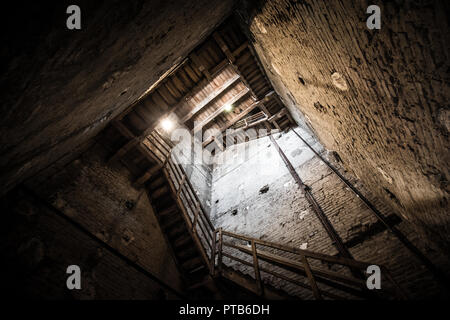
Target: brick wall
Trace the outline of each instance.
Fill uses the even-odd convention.
[[[122,165],[118,163],[110,165],[105,165],[108,153],[100,144],[95,144],[79,157],[68,165],[62,167],[51,175],[47,171],[27,182],[27,186],[45,201],[82,226],[127,257],[176,289],[182,289],[182,282],[169,248],[165,241],[161,230],[152,209],[151,204],[144,189],[135,189],[131,184],[131,178],[128,170]]]
[[[179,62],[197,45],[232,11],[234,1],[152,1],[105,3],[80,0],[78,4],[82,12],[82,29],[76,32],[65,29],[67,7],[73,3],[69,1],[60,1],[54,4],[32,4],[26,13],[19,2],[8,7],[0,29],[5,49],[1,53],[1,60],[6,64],[0,79],[2,93],[0,97],[2,114],[0,130],[2,159],[0,158],[2,194],[13,187],[64,156],[75,152],[75,148],[96,136],[108,123],[143,94],[175,64]],[[20,24],[16,21],[27,21]]]
[[[254,45],[269,78],[287,106],[301,111],[321,142],[327,149],[338,152],[346,169],[361,180],[374,194],[404,218],[417,226],[422,234],[427,234],[423,241],[431,239],[443,248],[442,253],[448,255],[449,249],[450,222],[448,212],[449,113],[448,104],[450,96],[448,72],[449,66],[449,45],[448,20],[449,6],[447,1],[417,1],[413,0],[395,1],[283,1],[262,1],[255,11],[247,10],[246,29],[254,40]],[[366,9],[371,3],[381,7],[381,30],[368,30]],[[347,86],[338,85],[343,81]]]
[[[150,278],[138,271],[116,255],[112,253],[60,216],[51,208],[22,188],[8,194],[8,204],[2,201],[2,210],[4,214],[1,233],[2,245],[0,249],[3,262],[0,268],[5,276],[2,282],[2,288],[10,298],[55,299],[173,299],[177,297],[171,292],[166,290]],[[81,272],[81,290],[67,290],[66,281],[69,276],[66,272],[68,265],[79,265]]]
[[[277,162],[278,153],[266,137],[246,144],[258,144],[253,152],[249,152],[248,158],[240,161],[230,156],[229,161],[215,167],[213,172],[212,205],[211,218],[216,227],[221,227],[225,230],[287,245],[333,255],[337,254],[337,250],[287,169],[281,159]],[[424,268],[398,240],[381,226],[359,198],[357,198],[335,174],[306,148],[297,136],[290,132],[277,139],[279,145],[293,164],[303,181],[310,186],[315,197],[335,229],[355,259],[386,265],[392,272],[394,276],[413,298],[441,297],[445,295],[428,270]],[[332,162],[375,204],[377,208],[436,264],[444,270],[450,265],[436,247],[431,247],[421,241],[409,223],[392,214],[388,207],[370,193],[336,162],[331,153],[321,151]],[[283,281],[263,274],[265,279],[275,285],[297,293],[304,298],[311,298],[312,294],[301,291]],[[253,269],[226,261],[243,271],[253,276]],[[314,145],[316,150],[321,150],[320,145],[310,137],[308,142]],[[305,137],[309,137],[303,129],[296,128]],[[269,189],[262,194],[264,186]],[[323,269],[329,266],[320,265]]]

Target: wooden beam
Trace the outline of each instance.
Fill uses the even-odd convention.
[[[277,122],[276,122],[275,118],[273,118],[268,110],[264,105],[265,104],[261,104],[260,107],[261,110],[269,117],[268,121],[274,125],[276,129],[280,130],[281,132],[281,129]]]
[[[220,128],[220,132],[222,133],[226,130],[236,122],[240,120],[257,107],[261,105],[262,103],[266,102],[271,98],[274,93],[274,91],[272,91],[266,95],[263,99],[256,101],[253,103],[237,116],[230,120],[224,125]],[[204,147],[213,141],[214,141],[214,137],[209,138],[203,142],[203,147]]]
[[[161,84],[163,80],[172,75],[182,67],[189,61],[189,58],[185,58],[180,63],[175,65],[167,71],[153,84],[134,102],[122,112],[118,115],[116,119],[119,120],[123,119],[136,105],[142,102],[156,92],[155,89]],[[209,76],[213,77],[225,67],[229,62],[228,57],[217,64],[212,70]],[[231,53],[234,56],[238,56],[242,51],[248,47],[248,42],[246,41]]]
[[[163,167],[161,166],[163,165],[159,164],[155,166],[146,171],[143,175],[136,180],[134,184],[136,186],[140,186],[150,179]]]
[[[289,111],[285,108],[283,108],[275,114],[273,116],[269,117],[268,121],[270,122],[280,118],[285,115]]]
[[[306,256],[302,255],[301,259],[304,266],[305,271],[310,282],[310,285],[313,291],[314,296],[316,299],[317,300],[322,300],[322,298],[319,290],[315,280],[309,264],[307,260]]]
[[[110,163],[116,159],[121,158],[124,154],[130,150],[139,143],[135,136],[121,121],[115,120],[113,122],[112,120],[112,125],[123,135],[129,139],[130,139],[127,143],[114,153],[114,155],[108,159],[109,164]]]
[[[247,80],[240,71],[238,67],[235,62],[236,60],[234,53],[231,53],[228,46],[222,38],[220,34],[218,32],[214,32],[213,37],[227,58],[229,60],[230,64],[234,70],[241,78],[241,80],[244,84],[244,85],[248,87],[251,93],[252,97],[256,98],[256,96],[253,90],[249,84]],[[244,43],[245,45],[246,46],[242,48],[242,50],[248,47],[248,43]]]
[[[190,119],[197,113],[208,105],[222,94],[232,87],[240,78],[240,76],[236,74],[231,78],[225,82],[215,90],[202,101],[198,104],[197,104],[193,110],[189,112],[186,116],[182,118],[181,122],[184,123]]]
[[[209,81],[212,78],[210,72],[208,71],[198,55],[194,52],[193,51],[190,55],[190,57],[191,59],[198,68],[205,76]]]
[[[111,162],[121,157],[139,143],[143,141],[156,127],[160,118],[166,117],[172,113],[173,111],[177,109],[183,104],[190,98],[199,91],[209,82],[208,79],[203,79],[189,92],[175,104],[171,106],[141,134],[139,136],[135,136],[118,120],[115,121],[114,125],[121,131],[123,135],[131,139],[128,143],[121,147],[107,162]],[[219,69],[215,72],[214,77],[218,76],[223,69]],[[126,132],[122,132],[122,128],[126,128]]]
[[[257,254],[256,244],[255,243],[253,239],[251,242],[252,253],[254,272],[255,270],[255,276],[257,287],[257,288],[259,295],[263,295],[263,287],[261,279]]]
[[[195,133],[200,130],[224,111],[227,106],[235,103],[245,96],[250,91],[246,86],[244,89],[240,91],[240,92],[225,103],[205,119],[198,125],[194,127],[193,132]]]
[[[217,31],[213,33],[213,37],[221,49],[227,57],[230,62],[233,63],[234,63],[235,59],[234,55],[230,51],[228,46]]]
[[[135,135],[120,121],[113,121],[112,124],[126,137],[130,139],[130,141],[117,151],[108,161],[109,163],[115,159],[119,158],[134,147],[137,146],[138,150],[142,152],[147,159],[151,162],[155,162],[157,163],[161,161],[149,151]]]
[[[180,63],[176,64],[168,70],[154,83],[133,103],[130,105],[123,111],[118,115],[116,119],[118,120],[122,120],[135,106],[145,101],[149,97],[162,82],[165,79],[173,74],[180,68],[184,66],[188,60],[188,58],[184,58]]]

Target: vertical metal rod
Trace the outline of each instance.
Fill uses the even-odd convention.
[[[263,295],[263,287],[262,285],[260,273],[258,261],[256,249],[256,245],[254,240],[251,240],[251,244],[253,257],[253,263],[255,274],[256,281],[257,285],[258,294],[261,295]]]
[[[343,243],[342,239],[339,236],[324,213],[320,206],[315,199],[311,192],[309,187],[305,185],[301,179],[293,166],[287,157],[281,149],[272,135],[270,133],[269,137],[288,169],[291,174],[296,182],[303,191],[307,200],[311,204],[316,215],[317,216],[341,255],[347,258],[353,258],[352,256]]]
[[[443,272],[436,267],[416,246],[409,241],[405,235],[394,226],[390,225],[379,210],[363,195],[331,164],[325,159],[298,133],[292,127],[292,130],[307,147],[326,165],[339,177],[341,181],[345,183],[356,196],[361,199],[366,206],[371,212],[386,228],[388,230],[414,255],[420,260],[425,267],[443,284],[444,284],[447,289],[450,288],[450,282]]]

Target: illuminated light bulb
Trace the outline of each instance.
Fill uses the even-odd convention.
[[[162,120],[161,123],[162,128],[166,131],[170,131],[173,127],[173,122],[170,120],[166,118],[167,119]]]
[[[227,112],[233,111],[232,110],[233,108],[231,104],[226,104],[228,105],[225,105],[223,110]]]

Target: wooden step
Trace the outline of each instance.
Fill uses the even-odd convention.
[[[196,247],[197,246],[190,246],[183,250],[180,250],[176,251],[176,254],[180,261],[184,261],[188,260],[197,255],[199,255],[199,253]]]
[[[192,281],[192,282],[187,289],[187,291],[195,290],[196,289],[203,286],[210,286],[212,281],[213,283],[214,281],[214,279],[208,274],[210,273],[204,273],[194,281]]]
[[[179,225],[175,225],[170,228],[166,229],[165,231],[170,241],[171,240],[175,239],[179,237],[184,233],[189,235],[188,231],[185,225],[183,224]]]
[[[183,234],[182,236],[178,238],[173,241],[172,242],[173,247],[174,251],[180,250],[180,249],[190,245],[195,245],[190,235],[190,234],[186,233],[188,234]]]
[[[200,275],[200,276],[206,272],[209,274],[209,271],[204,264],[201,264],[201,265],[189,271],[189,273],[192,277],[196,277],[196,276]]]
[[[161,165],[159,164],[148,169],[135,181],[135,185],[140,186],[144,184],[148,181],[156,176],[160,175]]]
[[[151,191],[151,192],[166,183],[166,180],[164,176],[162,175],[158,176],[160,177],[155,177],[155,179],[154,179],[148,183],[148,187]]]
[[[164,230],[168,229],[178,224],[184,224],[183,217],[179,214],[173,214],[169,215],[165,215],[167,216],[163,219],[162,218],[161,228]]]
[[[163,219],[168,218],[166,217],[170,216],[175,213],[178,213],[178,207],[174,204],[172,205],[167,207],[161,210],[158,210],[157,214]]]
[[[157,199],[170,192],[168,186],[164,184],[164,185],[158,188],[152,192],[151,193],[151,198],[153,199]]]
[[[202,264],[203,266],[203,262],[200,256],[196,256],[182,263],[181,264],[181,265],[185,271],[186,269],[188,272],[192,272],[195,270],[193,269],[199,268]]]
[[[158,211],[161,211],[168,207],[169,207],[175,204],[175,200],[174,200],[169,191],[169,193],[164,194],[163,196],[158,199],[151,199],[154,201],[154,205]]]

